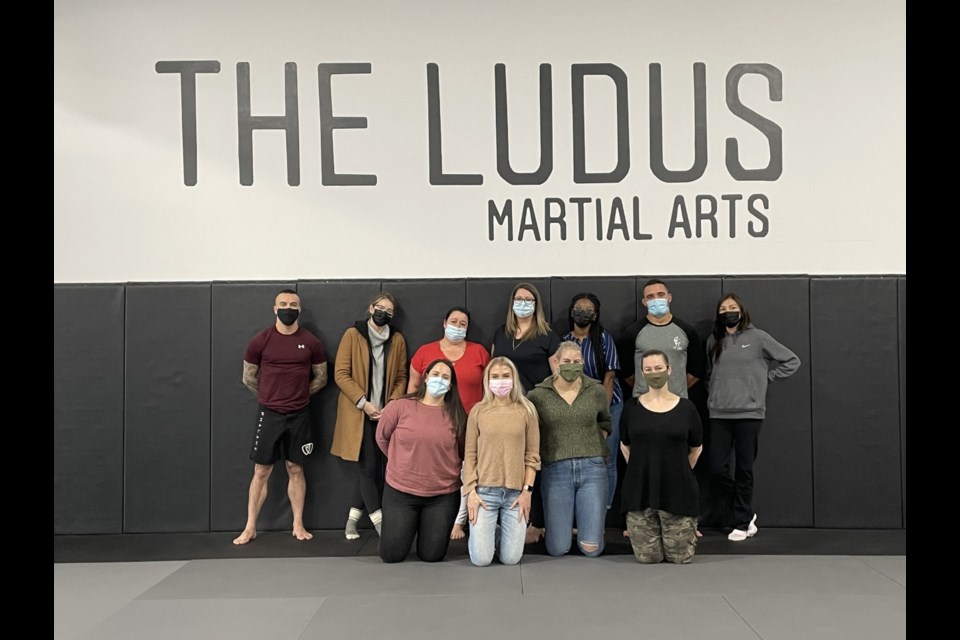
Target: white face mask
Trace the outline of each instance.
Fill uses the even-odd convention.
[[[534,301],[513,301],[513,311],[516,316],[523,318],[529,317],[534,314],[536,302]]]
[[[467,331],[465,328],[458,327],[451,325],[447,325],[445,328],[445,335],[448,340],[452,342],[458,342],[465,339]]]
[[[431,396],[436,397],[441,397],[449,391],[451,385],[450,381],[438,376],[432,376],[427,379],[426,387]]]

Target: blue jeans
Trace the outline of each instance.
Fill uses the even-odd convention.
[[[611,423],[611,432],[606,441],[610,451],[610,455],[607,461],[608,481],[608,491],[606,504],[606,508],[610,509],[612,505],[617,486],[618,477],[617,466],[620,453],[620,437],[619,424],[624,406],[623,402],[610,405]]]
[[[603,457],[581,457],[557,461],[542,467],[542,481],[543,503],[546,528],[545,540],[548,553],[553,556],[562,556],[569,552],[572,544],[572,527],[575,519],[578,528],[577,541],[581,552],[588,557],[597,557],[603,552],[608,483],[607,463]]]
[[[523,555],[525,538],[526,522],[522,517],[519,505],[512,506],[520,495],[520,491],[501,487],[488,487],[478,486],[476,492],[486,506],[478,508],[476,523],[470,525],[470,532],[468,540],[468,549],[471,561],[476,566],[489,566],[494,558],[495,549],[499,548],[499,559],[503,565],[516,565]]]

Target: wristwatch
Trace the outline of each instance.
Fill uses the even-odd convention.
[[[531,492],[533,488],[532,485],[524,485],[522,489],[527,492]]]

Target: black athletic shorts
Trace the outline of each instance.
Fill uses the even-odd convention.
[[[285,414],[276,412],[262,405],[258,405],[257,425],[249,458],[256,464],[271,465],[281,458],[302,466],[307,458],[314,450],[309,415],[309,406],[299,411]]]

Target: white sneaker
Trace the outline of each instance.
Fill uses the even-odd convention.
[[[746,530],[736,529],[732,530],[728,536],[728,540],[733,541],[741,541],[745,540],[749,537],[755,536],[758,531],[758,528],[755,524],[757,517],[756,513],[751,520]]]
[[[746,540],[748,536],[748,532],[744,530],[737,529],[733,529],[728,536],[728,540],[733,541],[742,541]]]

